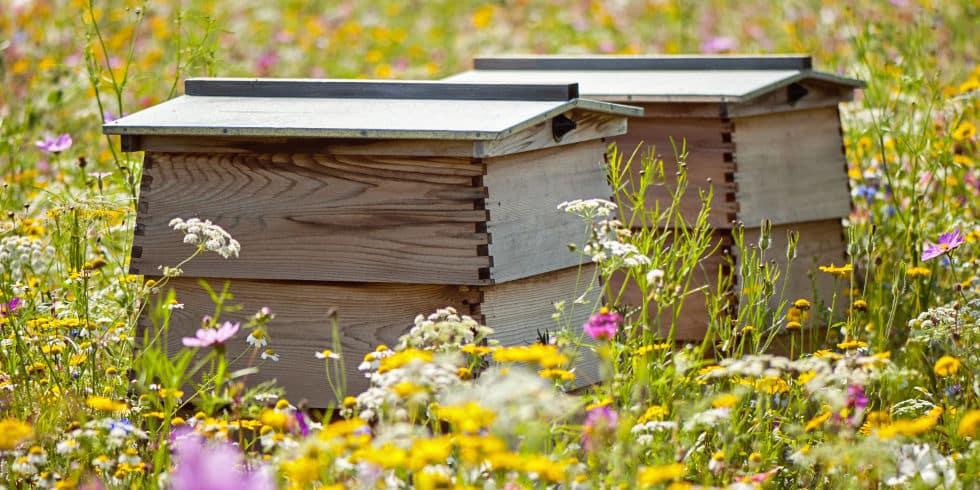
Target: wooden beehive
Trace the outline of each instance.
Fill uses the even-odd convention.
[[[791,268],[785,296],[790,300],[814,297],[809,273],[818,264],[841,263],[846,259],[841,219],[849,214],[851,207],[838,104],[852,99],[854,90],[864,85],[859,81],[814,71],[810,56],[783,55],[775,56],[517,56],[476,58],[473,70],[450,77],[452,81],[532,83],[578,82],[583,96],[613,102],[625,102],[645,108],[644,115],[631,117],[628,134],[613,139],[627,155],[641,142],[653,147],[668,162],[674,161],[670,138],[687,141],[687,166],[690,185],[680,207],[692,223],[701,206],[697,188],[714,187],[709,220],[723,242],[718,255],[704,262],[705,279],[710,283],[727,261],[722,255],[730,252],[730,230],[736,220],[745,223],[747,244],[756,242],[763,218],[773,222],[773,251],[768,256],[783,264],[787,230],[800,231],[799,257]],[[704,299],[694,296],[685,304],[678,339],[700,339],[708,327]],[[652,186],[646,197],[649,204],[669,202],[672,186]],[[831,277],[818,274],[815,278],[818,295],[828,301],[834,293]],[[636,294],[626,301],[639,302]]]
[[[291,398],[323,407],[332,401],[316,351],[332,346],[328,310],[338,315],[350,391],[356,393],[367,385],[356,365],[378,344],[392,345],[411,327],[413,316],[450,305],[490,325],[503,345],[534,342],[539,331],[554,330],[552,301],[580,294],[585,284],[576,284],[581,257],[568,251],[567,244],[581,239],[584,224],[555,208],[561,201],[610,195],[602,166],[606,138],[625,133],[628,117],[642,114],[641,109],[578,98],[576,84],[494,84],[305,80],[188,79],[185,95],[105,125],[105,133],[121,135],[124,150],[146,152],[130,270],[135,274],[156,275],[160,265],[175,265],[194,251],[167,224],[174,217],[210,219],[243,243],[239,259],[203,254],[182,267],[185,275],[171,282],[185,308],[174,310],[169,340],[176,349],[182,335],[191,335],[213,307],[210,298],[197,283],[202,278],[217,287],[231,279],[232,304],[241,304],[245,315],[267,305],[277,316],[269,331],[280,362],[264,365],[254,382],[275,378]],[[593,309],[577,304],[572,324],[581,325]],[[579,366],[580,384],[595,380],[595,366]],[[232,355],[246,348],[242,333],[228,347]]]

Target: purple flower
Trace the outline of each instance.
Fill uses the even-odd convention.
[[[270,490],[276,488],[271,473],[265,466],[250,470],[246,468],[241,452],[236,447],[224,441],[208,443],[202,436],[192,433],[174,439],[175,457],[175,466],[170,475],[173,490]]]
[[[869,402],[864,390],[860,385],[850,385],[848,388],[848,394],[847,405],[857,410],[862,410],[868,406]]]
[[[207,329],[203,328],[197,330],[195,337],[184,337],[182,340],[183,345],[189,347],[208,347],[214,345],[221,345],[232,337],[239,329],[240,323],[233,323],[226,321],[220,327]]]
[[[22,301],[19,297],[15,297],[5,304],[0,305],[0,316],[6,316],[18,309]]]
[[[299,432],[303,437],[307,437],[310,432],[308,421],[306,415],[300,410],[296,410],[294,414]]]
[[[705,41],[701,45],[701,51],[705,53],[717,53],[735,50],[736,42],[733,38],[725,36],[720,36],[718,37],[713,37]]]
[[[930,244],[926,246],[922,253],[921,260],[926,261],[933,259],[939,256],[944,255],[963,244],[965,240],[959,230],[954,230],[951,232],[945,233],[940,236],[937,244]]]
[[[49,136],[35,142],[36,147],[48,153],[59,153],[69,148],[73,142],[71,136],[66,133],[55,137],[51,137]]]
[[[582,442],[585,449],[590,452],[594,450],[596,445],[597,439],[600,439],[614,431],[618,423],[618,413],[612,409],[610,405],[606,404],[588,410],[583,430]]]
[[[623,317],[618,312],[612,311],[607,308],[603,307],[586,322],[583,326],[584,331],[591,339],[612,339],[618,331],[619,327],[623,320]]]

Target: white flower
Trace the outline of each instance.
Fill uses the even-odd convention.
[[[683,428],[685,431],[689,431],[700,426],[714,427],[729,417],[730,412],[730,408],[716,408],[697,413],[692,416],[684,423]]]
[[[266,349],[260,355],[261,359],[266,360],[270,360],[274,362],[278,362],[280,358],[279,354],[271,349]]]
[[[224,229],[208,220],[203,221],[197,218],[184,219],[177,217],[170,221],[169,226],[175,230],[185,233],[183,243],[197,245],[205,250],[217,253],[225,258],[238,257],[241,248],[239,242],[233,238]]]
[[[897,449],[897,475],[886,480],[886,484],[890,486],[903,485],[918,477],[928,486],[933,488],[941,485],[948,488],[954,486],[957,480],[955,463],[951,457],[946,457],[926,444],[904,444]]]
[[[255,348],[262,348],[268,345],[268,337],[266,331],[260,328],[252,330],[250,334],[246,337],[246,342],[250,345]]]
[[[575,199],[577,200],[563,202],[558,205],[557,209],[588,219],[599,217],[609,216],[618,207],[615,203],[602,199]]]
[[[315,353],[315,357],[318,359],[340,359],[339,355],[328,349],[323,350]]]

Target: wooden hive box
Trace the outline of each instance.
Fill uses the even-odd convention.
[[[313,407],[331,404],[322,364],[313,354],[331,345],[331,328],[325,314],[337,309],[349,389],[354,394],[367,386],[357,364],[378,344],[392,345],[410,328],[415,315],[450,306],[491,326],[504,346],[534,342],[539,331],[554,330],[552,301],[581,294],[585,284],[576,284],[582,258],[568,251],[567,244],[581,239],[585,225],[555,207],[563,201],[610,195],[603,168],[605,138],[626,133],[627,117],[642,114],[638,108],[578,98],[577,85],[242,79],[188,79],[185,95],[105,125],[105,133],[121,135],[124,151],[145,151],[137,224],[130,267],[134,274],[156,275],[159,265],[176,265],[193,250],[167,224],[174,217],[211,219],[243,244],[237,260],[205,253],[183,266],[184,276],[170,282],[184,308],[174,311],[169,342],[178,347],[182,335],[191,335],[213,304],[197,283],[202,278],[219,287],[231,279],[232,303],[244,305],[243,316],[267,305],[277,316],[269,331],[280,362],[263,365],[256,381],[275,378],[293,400],[307,399]],[[580,384],[595,380],[595,365],[579,365]],[[577,328],[593,310],[589,304],[570,313]],[[228,347],[232,353],[247,348],[241,334]]]
[[[761,221],[768,218],[773,224],[773,251],[768,256],[785,265],[786,231],[797,230],[800,234],[798,257],[791,268],[786,294],[788,300],[814,297],[809,273],[818,264],[840,264],[846,259],[841,219],[849,214],[851,207],[838,104],[852,99],[854,90],[864,83],[813,70],[810,56],[781,55],[773,56],[515,56],[476,58],[473,70],[449,77],[452,81],[532,83],[578,82],[583,96],[611,102],[626,102],[644,108],[644,115],[631,117],[629,133],[613,139],[627,155],[641,142],[653,146],[668,163],[673,161],[670,139],[687,141],[689,187],[680,207],[691,222],[701,208],[697,188],[715,187],[709,219],[723,241],[717,256],[705,261],[705,275],[709,283],[726,261],[722,255],[730,252],[730,231],[735,220],[746,224],[746,243],[757,242]],[[678,339],[699,339],[705,334],[707,318],[703,297],[693,296],[684,306],[684,321],[679,325]],[[834,293],[832,279],[826,275],[816,275],[817,294],[828,301]],[[646,202],[670,202],[671,187],[651,186]]]

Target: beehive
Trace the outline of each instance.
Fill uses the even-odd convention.
[[[838,104],[852,99],[854,90],[864,84],[859,81],[814,71],[810,56],[781,55],[777,56],[517,56],[476,58],[473,70],[453,76],[449,80],[474,82],[505,81],[514,83],[579,82],[582,95],[611,102],[625,102],[645,108],[644,115],[632,117],[628,134],[613,139],[627,155],[641,142],[653,147],[668,162],[673,162],[672,136],[679,146],[683,138],[687,143],[687,166],[690,185],[680,207],[691,222],[701,208],[697,190],[713,186],[710,222],[723,242],[718,254],[704,262],[706,279],[710,281],[726,262],[722,254],[729,253],[731,226],[737,220],[745,223],[747,244],[757,241],[761,220],[772,220],[775,252],[768,255],[785,267],[785,237],[788,230],[800,231],[798,258],[791,267],[786,293],[789,300],[814,297],[809,271],[817,264],[841,263],[846,255],[841,220],[850,213],[850,199]],[[677,337],[681,339],[701,339],[707,327],[704,299],[693,296],[686,302]],[[648,204],[670,202],[671,186],[652,186],[646,196]],[[830,276],[815,276],[818,294],[827,301],[834,293]]]
[[[218,288],[227,279],[244,315],[267,305],[277,316],[269,331],[281,361],[264,365],[254,381],[276,378],[292,399],[307,399],[314,407],[330,404],[322,363],[313,353],[331,345],[331,328],[325,316],[332,308],[337,312],[350,392],[358,392],[367,384],[356,368],[364,354],[379,344],[391,345],[412,325],[413,316],[450,305],[490,325],[503,345],[535,342],[538,332],[555,329],[553,301],[581,293],[585,284],[576,284],[582,257],[568,251],[567,244],[580,239],[585,225],[555,208],[561,201],[610,195],[602,166],[606,138],[625,133],[628,117],[642,114],[641,109],[578,98],[576,84],[495,84],[306,80],[190,79],[185,84],[185,95],[105,125],[105,133],[121,135],[124,150],[146,152],[131,265],[132,273],[158,275],[158,265],[175,265],[192,251],[167,224],[174,217],[211,219],[243,244],[239,258],[226,260],[214,254],[202,255],[183,266],[184,276],[171,282],[184,309],[175,310],[169,337],[175,348],[212,309],[212,301],[196,282],[203,278]],[[582,325],[592,307],[578,305],[570,324]],[[594,365],[579,365],[579,383],[594,380]],[[228,348],[233,354],[247,347],[239,337]]]

